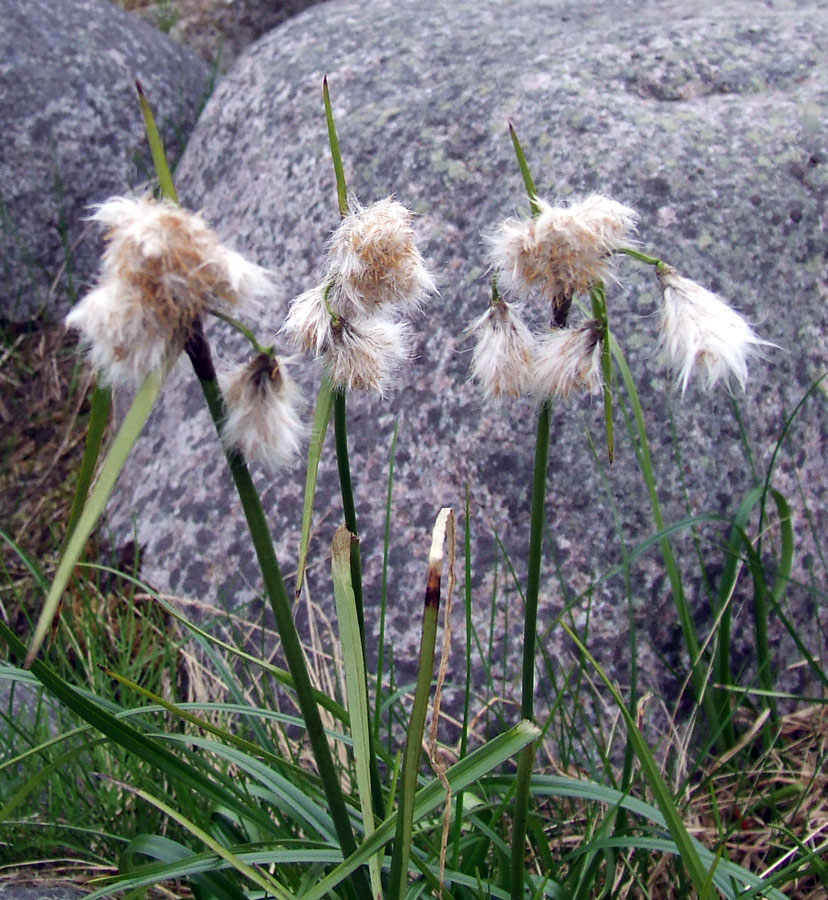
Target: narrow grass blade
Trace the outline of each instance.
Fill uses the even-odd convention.
[[[136,396],[116,436],[103,464],[99,477],[64,551],[49,592],[39,618],[25,658],[24,667],[30,668],[49,630],[56,610],[74,569],[103,510],[129,454],[143,427],[159,394],[163,381],[163,375],[159,370],[149,375]]]
[[[114,779],[108,779],[148,803],[166,815],[212,850],[216,854],[230,864],[235,870],[278,900],[293,900],[294,895],[261,868],[255,868],[239,859],[235,854],[215,840],[209,834],[168,804],[145,791]]]
[[[372,746],[366,685],[366,672],[359,618],[351,578],[351,543],[354,538],[348,529],[341,525],[335,534],[332,545],[332,572],[341,650],[344,665],[348,710],[350,717],[357,785],[365,837],[370,837],[374,830],[374,820],[370,764]],[[375,898],[381,898],[382,891],[380,879],[381,855],[370,858],[369,869],[372,891]]]
[[[55,771],[59,771],[81,755],[88,752],[94,744],[101,743],[106,739],[102,738],[86,742],[58,756],[48,764],[38,769],[36,773],[20,784],[11,796],[7,797],[0,809],[0,823],[5,822],[19,805],[53,775]]]
[[[138,694],[150,700],[155,704],[185,721],[239,749],[260,757],[276,766],[281,766],[285,761],[279,756],[270,752],[261,746],[238,736],[227,730],[216,726],[206,718],[195,715],[183,707],[169,701],[125,677],[109,667],[99,665],[100,669],[109,677]],[[203,704],[203,708],[210,711],[220,711],[222,704]],[[255,710],[249,711],[257,715]]]
[[[660,548],[670,584],[686,650],[689,657],[692,683],[696,699],[703,708],[711,734],[719,736],[724,732],[724,723],[720,722],[717,707],[707,687],[701,650],[689,604],[685,595],[680,571],[669,541],[665,536],[660,542]],[[650,453],[643,411],[635,382],[621,347],[611,333],[607,339],[633,409],[638,445],[637,454],[641,471],[646,484],[654,521],[658,532],[665,532],[665,525],[657,490],[654,470]]]
[[[83,455],[67,524],[66,541],[70,538],[83,510],[94,475],[109,417],[111,405],[111,389],[97,383],[92,394],[89,424],[86,437]]]
[[[159,179],[159,186],[163,197],[177,204],[178,197],[166,156],[162,140],[159,133],[151,107],[140,82],[136,80],[135,85],[137,90],[145,127],[146,135],[150,148],[154,166]]]
[[[465,683],[464,690],[462,727],[460,739],[459,758],[463,759],[467,755],[470,714],[470,703],[472,686],[472,552],[470,510],[470,494],[468,482],[465,489],[464,530],[464,592],[465,638],[464,654],[465,662]],[[455,815],[452,842],[452,865],[456,869],[459,859],[464,799],[464,795],[462,791],[455,797]]]
[[[178,842],[159,835],[141,835],[131,842],[119,859],[119,868],[121,872],[132,873],[141,866],[134,859],[140,854],[166,863],[177,864],[184,860],[189,861],[196,855],[193,851]],[[202,896],[215,900],[246,900],[247,895],[234,883],[223,874],[210,872],[189,875],[192,885],[201,891],[200,895],[194,891],[195,896]],[[168,880],[170,876],[166,876],[163,880]]]
[[[347,187],[342,159],[330,99],[327,76],[323,80],[323,99],[326,116],[330,147],[335,173],[338,203],[340,214],[344,217],[348,210]]]
[[[233,656],[259,667],[281,684],[290,688],[295,687],[291,673],[228,642],[222,640],[197,626],[179,610],[142,582],[123,573],[117,572],[109,567],[98,567],[103,570],[112,572],[121,578],[132,582],[148,594],[165,609],[167,613],[178,621],[187,629],[206,643],[219,647]],[[316,703],[330,713],[347,727],[348,723],[347,711],[336,701],[320,690],[313,688],[312,693]]]
[[[301,591],[308,558],[314,499],[318,475],[318,470],[325,438],[331,417],[334,397],[334,387],[326,374],[322,379],[317,397],[310,439],[304,498],[300,544],[295,593],[298,598]]]
[[[195,853],[182,845],[158,835],[139,835],[129,846],[123,855],[125,872],[103,879],[96,879],[96,883],[105,882],[105,886],[83,900],[95,900],[111,896],[114,891],[132,890],[158,884],[163,881],[182,878],[195,879],[201,874],[217,872],[231,868],[230,863],[217,854],[210,852]],[[250,865],[271,866],[283,866],[293,864],[305,864],[315,866],[336,863],[342,859],[338,847],[305,849],[304,842],[286,842],[283,849],[272,844],[254,845],[238,845],[228,848],[237,858]],[[152,857],[159,862],[137,865],[133,859],[139,854]]]
[[[513,146],[529,199],[531,210],[533,215],[538,215],[540,211],[540,206],[537,199],[537,194],[532,176],[527,163],[524,153],[513,124],[509,121],[509,131]]]
[[[560,624],[576,645],[581,653],[594,669],[612,695],[624,719],[629,736],[639,760],[645,778],[651,789],[684,864],[699,896],[704,898],[709,888],[709,875],[687,830],[683,823],[667,786],[662,778],[657,765],[632,715],[626,706],[618,690],[572,629],[561,619]]]
[[[511,729],[471,753],[446,771],[445,776],[454,794],[473,784],[519,752],[527,743],[536,739],[541,732],[533,723],[523,720]],[[356,869],[367,862],[375,853],[391,839],[395,829],[398,816],[395,812],[378,825],[372,837],[363,842],[354,854],[301,895],[302,900],[321,900]],[[445,789],[439,781],[435,779],[415,794],[413,817],[414,824],[429,815],[445,801]]]

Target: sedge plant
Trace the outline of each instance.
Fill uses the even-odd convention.
[[[586,668],[595,673],[619,708],[627,733],[627,763],[620,783],[535,772],[543,731],[534,723],[537,661],[552,667],[536,624],[544,551],[547,468],[553,403],[585,392],[603,396],[605,453],[594,453],[611,464],[616,453],[615,417],[621,408],[647,487],[657,533],[624,555],[624,571],[653,546],[663,555],[686,645],[689,676],[713,745],[735,752],[733,677],[728,656],[729,598],[741,568],[755,580],[757,641],[765,647],[768,610],[778,613],[792,566],[790,508],[767,477],[730,522],[725,571],[718,592],[719,634],[711,653],[695,633],[670,535],[700,525],[701,517],[668,526],[661,512],[641,404],[621,348],[611,331],[610,276],[622,255],[654,268],[661,290],[661,344],[681,391],[699,374],[709,389],[728,378],[744,386],[748,363],[765,344],[724,301],[632,245],[635,211],[600,194],[557,208],[538,197],[516,132],[511,137],[529,198],[531,217],[504,220],[489,240],[493,276],[489,308],[468,330],[476,339],[471,374],[491,398],[528,394],[538,403],[527,577],[521,584],[503,548],[504,565],[525,601],[520,722],[471,750],[471,654],[492,655],[471,630],[472,548],[467,492],[465,536],[466,676],[459,756],[434,777],[423,775],[422,744],[433,675],[445,543],[453,557],[454,521],[450,509],[441,512],[431,540],[417,681],[408,712],[404,690],[383,692],[381,662],[373,712],[367,666],[361,553],[347,436],[347,394],[355,389],[384,393],[411,350],[408,316],[436,287],[414,242],[411,213],[391,197],[364,207],[348,193],[326,82],[323,92],[341,221],[329,244],[324,277],[293,301],[282,333],[320,359],[323,371],[311,432],[296,593],[289,597],[247,459],[276,467],[295,455],[302,442],[297,390],[272,342],[261,341],[243,321],[246,302],[267,297],[272,288],[268,273],[222,245],[202,220],[180,208],[147,100],[141,101],[163,198],[113,199],[95,211],[108,240],[101,282],[69,315],[102,379],[64,551],[29,648],[2,622],[0,636],[32,671],[6,667],[8,678],[37,680],[86,723],[79,733],[53,739],[67,744],[48,772],[82,752],[67,742],[79,736],[97,747],[112,743],[173,786],[168,792],[118,771],[105,783],[170,824],[168,834],[140,834],[125,847],[120,870],[91,896],[138,892],[167,878],[186,878],[201,897],[316,899],[332,896],[402,900],[425,889],[448,898],[585,898],[610,892],[615,873],[646,889],[648,853],[677,856],[679,884],[695,896],[785,898],[779,889],[788,867],[765,880],[692,837],[638,725],[634,696],[627,704],[562,613],[554,626],[568,631],[584,668],[557,678],[552,711],[581,689]],[[173,363],[183,353],[191,362],[222,443],[258,559],[288,670],[184,622],[231,695],[221,702],[184,704],[107,663],[100,671],[122,691],[149,704],[132,711],[73,687],[40,652],[92,530]],[[291,602],[301,591],[308,551],[314,491],[326,430],[332,417],[345,523],[333,539],[331,558],[347,704],[315,686],[295,627]],[[212,315],[247,339],[253,356],[231,373],[217,373],[202,323]],[[782,558],[772,577],[747,529],[752,510],[772,506],[781,522]],[[582,804],[590,810],[580,842],[549,847],[548,835],[561,823],[532,809],[550,802]],[[111,384],[139,389],[92,486]],[[406,726],[401,760],[379,745],[381,715]],[[271,737],[276,725],[306,735],[314,763],[309,768],[297,739]],[[38,785],[30,781],[0,808],[0,822],[16,810]],[[538,330],[527,325],[526,310],[539,297],[551,326]],[[278,684],[295,698],[298,715],[269,707]],[[820,847],[808,839],[798,861],[820,875]],[[633,757],[653,803],[634,798]],[[774,693],[770,664],[762,663],[759,680],[771,704]],[[165,613],[179,620],[184,616],[155,593],[146,591]],[[253,703],[241,685],[248,680],[266,685]],[[494,772],[517,755],[517,778]],[[706,690],[706,665],[717,672],[717,694]],[[46,740],[11,762],[47,751]],[[800,797],[796,790],[772,797],[779,804]],[[528,848],[543,877],[529,875]],[[585,599],[568,597],[566,613]]]

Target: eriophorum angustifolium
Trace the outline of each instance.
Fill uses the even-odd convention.
[[[351,198],[348,212],[331,238],[327,258],[327,271],[322,281],[293,300],[282,329],[296,345],[320,356],[327,372],[336,388],[373,390],[383,394],[393,382],[394,374],[412,352],[411,331],[404,315],[420,306],[428,295],[436,291],[436,285],[415,243],[411,212],[391,197],[364,207]]]
[[[273,295],[271,273],[223,245],[200,216],[186,211],[170,201],[141,198],[115,197],[98,206],[92,218],[104,225],[107,244],[98,285],[70,311],[65,324],[79,331],[88,356],[104,382],[114,386],[138,387],[154,369],[167,370],[180,355],[195,326],[208,314],[235,315]],[[273,465],[287,462],[298,450],[302,431],[297,413],[298,391],[269,347],[249,364],[220,379],[225,389],[226,417],[222,431],[225,445]]]
[[[105,226],[107,246],[98,283],[69,313],[65,324],[79,332],[92,364],[108,384],[138,387],[153,369],[170,366],[182,351],[193,323],[213,307],[229,312],[273,293],[268,272],[224,246],[198,215],[192,214],[167,201],[142,198],[115,197],[98,206],[92,218]]]
[[[663,297],[660,340],[664,358],[684,393],[694,370],[700,370],[706,390],[731,376],[745,389],[748,360],[769,343],[759,338],[747,322],[719,297],[680,275],[662,261],[638,252],[632,245],[638,215],[632,208],[598,194],[558,208],[534,196],[535,216],[525,219],[509,218],[500,223],[488,240],[490,262],[494,271],[494,287],[489,310],[472,323],[467,333],[477,338],[471,366],[472,377],[489,397],[532,395],[541,401],[554,396],[565,398],[579,391],[597,394],[602,388],[601,356],[609,325],[607,314],[567,327],[574,298],[591,297],[597,289],[603,299],[606,280],[616,280],[614,264],[623,253],[655,267]],[[551,304],[549,327],[532,333],[523,318],[534,297]],[[500,288],[509,295],[509,303],[500,296]]]

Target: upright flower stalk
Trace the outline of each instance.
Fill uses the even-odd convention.
[[[337,463],[345,526],[353,536],[350,547],[350,570],[363,659],[366,655],[366,644],[360,543],[347,436],[347,391],[364,390],[384,394],[392,384],[398,368],[412,355],[410,328],[403,314],[417,309],[436,286],[415,243],[411,212],[391,197],[366,206],[349,197],[326,78],[323,93],[341,222],[329,240],[325,274],[319,283],[293,299],[282,330],[299,348],[313,352],[322,362],[324,373],[317,401],[317,411],[332,405]],[[371,750],[373,803],[376,816],[384,817],[384,805],[375,753]],[[309,461],[305,505],[307,522],[315,485],[315,466]],[[307,544],[303,533],[298,582],[301,587]],[[323,435],[316,434],[313,441],[320,447]],[[327,417],[318,423],[324,432],[328,424]]]
[[[344,796],[324,730],[292,613],[292,609],[259,495],[254,485],[242,452],[242,442],[232,436],[236,429],[231,428],[231,438],[224,437],[225,454],[242,506],[262,573],[266,591],[274,615],[299,706],[342,852],[346,858],[357,850]],[[203,331],[201,317],[197,316],[191,323],[185,346],[219,436],[224,436],[228,415],[212,359],[210,348]],[[265,382],[265,393],[283,377],[270,354],[260,354],[254,362],[246,384],[235,384],[242,394],[249,388],[260,393]],[[174,191],[171,178],[148,104],[142,102],[146,122],[151,123],[147,130],[161,184],[169,186],[168,191]],[[364,868],[359,868],[350,876],[357,895],[361,900],[370,900],[371,892]],[[177,200],[174,194],[168,198],[170,203]]]

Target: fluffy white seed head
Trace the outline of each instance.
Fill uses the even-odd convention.
[[[672,268],[664,265],[658,274],[663,296],[661,319],[660,342],[664,357],[684,392],[694,369],[698,367],[708,391],[719,381],[733,376],[744,391],[748,376],[748,359],[761,354],[760,347],[772,345],[758,337],[749,324],[720,297],[693,281],[680,275]]]
[[[596,320],[591,320],[576,328],[553,329],[538,340],[532,375],[535,394],[541,399],[557,396],[565,398],[575,391],[597,393],[602,390],[603,382],[601,363],[602,344],[600,323]]]
[[[539,198],[540,213],[536,216],[525,220],[510,218],[501,223],[489,240],[491,262],[500,273],[503,286],[520,295],[538,293],[551,301],[556,308],[568,308],[573,295],[586,293],[598,282],[607,279],[611,275],[612,253],[631,243],[637,217],[635,211],[609,198],[597,194],[565,207],[554,207]]]
[[[375,391],[383,395],[391,385],[397,370],[411,355],[411,336],[406,323],[377,316],[370,316],[351,323],[340,317],[334,325],[331,340],[323,352],[323,360],[333,384],[341,388]]]
[[[330,297],[333,310],[347,318],[383,307],[392,307],[405,310],[418,307],[428,294],[436,291],[436,286],[415,243],[411,211],[392,198],[386,198],[366,207],[351,199],[349,211],[331,238],[328,255],[329,274],[335,285]]]
[[[332,318],[326,297],[329,288],[328,283],[324,282],[297,296],[291,303],[288,312],[280,330],[299,348],[320,354],[325,346],[330,344],[332,337]]]
[[[92,218],[105,226],[107,244],[98,285],[73,308],[66,320],[68,326],[78,330],[93,362],[109,384],[139,385],[154,366],[170,363],[179,354],[194,322],[210,308],[229,309],[267,295],[272,289],[268,272],[223,246],[199,216],[180,209],[170,202],[119,197],[98,206]]]
[[[467,332],[469,336],[476,335],[476,342],[472,358],[472,378],[480,384],[487,397],[520,396],[529,390],[535,346],[535,339],[514,306],[502,300],[498,299],[493,301],[488,310],[471,324]]]
[[[301,400],[298,388],[286,373],[283,362],[266,354],[260,354],[248,363],[228,373],[220,374],[219,379],[226,406],[226,416],[222,430],[222,440],[228,449],[240,451],[247,459],[257,459],[273,468],[292,462],[299,450],[304,430],[298,411]]]

